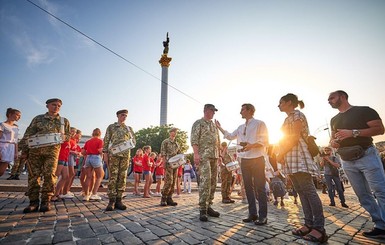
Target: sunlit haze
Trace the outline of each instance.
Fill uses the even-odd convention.
[[[375,109],[385,119],[385,105],[383,101],[385,70],[385,1],[356,1],[352,0],[330,1],[198,1],[126,1],[122,0],[108,1],[73,0],[61,1],[30,0],[122,57],[117,56],[25,0],[0,1],[0,84],[0,121],[5,120],[5,112],[8,106],[22,110],[22,117],[19,123],[22,135],[33,117],[46,112],[45,100],[56,96],[64,101],[60,114],[69,119],[71,125],[90,135],[95,127],[100,127],[104,136],[106,127],[117,120],[115,111],[125,108],[129,111],[127,122],[135,130],[159,125],[160,117],[161,66],[158,62],[162,54],[164,41],[168,31],[170,39],[168,56],[172,58],[168,73],[168,83],[179,90],[168,87],[168,123],[190,133],[193,122],[203,116],[203,104],[212,103],[219,109],[214,118],[220,121],[224,129],[232,131],[244,122],[239,113],[243,103],[252,103],[256,108],[255,118],[265,121],[269,131],[271,144],[280,138],[280,128],[286,115],[278,110],[279,98],[290,92],[296,94],[305,104],[303,111],[308,119],[311,133],[318,138],[317,142],[324,146],[328,141],[328,122],[339,111],[331,108],[326,99],[330,92],[339,89],[347,91],[351,105],[366,105]],[[384,140],[385,136],[377,136],[374,142]]]

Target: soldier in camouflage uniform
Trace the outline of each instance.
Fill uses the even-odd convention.
[[[28,169],[29,173],[28,178],[28,190],[27,194],[30,200],[29,206],[25,208],[23,212],[26,213],[34,212],[38,210],[40,204],[40,212],[45,212],[50,210],[50,199],[54,194],[54,190],[57,177],[55,174],[57,166],[60,147],[60,141],[56,144],[52,145],[30,148],[28,146],[28,140],[31,136],[40,135],[44,135],[54,133],[61,133],[61,139],[64,141],[68,141],[70,137],[70,125],[68,120],[60,117],[59,113],[62,102],[60,99],[54,98],[46,101],[46,105],[48,112],[44,114],[36,116],[26,130],[23,138],[20,142],[19,146],[22,151],[22,162],[28,157]],[[40,183],[43,178],[44,180],[41,190],[41,204],[39,199],[40,191]]]
[[[233,160],[228,151],[227,143],[226,142],[222,142],[221,147],[222,147],[220,156],[220,160],[221,164],[220,163],[221,169],[221,185],[222,203],[234,203],[235,201],[231,199],[230,200],[231,190],[230,192],[232,181],[232,171],[230,171],[226,168],[226,164],[232,162]]]
[[[108,191],[109,203],[105,211],[111,211],[115,208],[116,209],[125,210],[127,206],[122,203],[122,195],[126,188],[126,182],[127,170],[129,166],[130,161],[130,149],[125,150],[114,154],[111,149],[119,144],[127,142],[132,140],[134,144],[136,143],[134,134],[133,129],[125,124],[126,119],[128,114],[127,110],[123,109],[116,112],[118,118],[118,122],[109,125],[106,131],[104,139],[103,138],[104,143],[103,147],[104,159],[108,167],[109,177],[108,187]]]
[[[166,206],[168,205],[176,207],[177,203],[173,201],[172,196],[174,192],[177,176],[178,168],[172,168],[168,161],[172,157],[176,155],[181,153],[180,148],[178,144],[175,139],[177,132],[177,128],[173,128],[169,130],[170,137],[166,139],[162,142],[161,147],[160,153],[161,153],[163,157],[163,161],[165,162],[165,181],[164,186],[161,193],[162,195],[160,206]]]
[[[217,110],[213,104],[206,104],[204,107],[204,117],[198,120],[193,124],[191,134],[191,143],[194,153],[194,162],[199,172],[200,177],[199,194],[200,221],[208,221],[207,215],[214,217],[219,217],[220,213],[213,210],[211,206],[213,200],[217,182],[218,169],[217,166],[219,155],[220,142],[218,130],[212,120],[214,115]]]

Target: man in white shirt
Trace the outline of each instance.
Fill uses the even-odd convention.
[[[242,221],[245,222],[253,222],[257,225],[263,225],[267,223],[267,198],[265,186],[265,150],[269,143],[268,140],[268,131],[264,122],[254,118],[255,107],[251,104],[243,104],[240,113],[242,117],[246,120],[245,124],[240,125],[234,132],[230,133],[222,128],[219,121],[215,121],[217,128],[223,133],[225,138],[229,140],[237,139],[237,144],[243,146],[243,149],[238,150],[241,161],[241,169],[243,176],[246,194],[248,201],[249,216]],[[256,202],[257,198],[259,209],[257,214]]]

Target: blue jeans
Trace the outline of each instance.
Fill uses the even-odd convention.
[[[364,157],[354,161],[345,161],[341,160],[343,168],[349,180],[354,191],[358,198],[361,205],[371,216],[376,228],[385,230],[385,176],[383,167],[377,151],[374,147],[369,147],[366,151]],[[373,190],[374,196],[372,193]]]
[[[258,200],[259,210],[258,214],[260,218],[267,218],[267,195],[265,185],[266,181],[265,174],[265,161],[263,156],[258,158],[249,159],[241,158],[241,168],[248,204],[249,215],[257,215],[256,200]]]
[[[327,185],[328,193],[330,200],[331,204],[335,204],[334,198],[335,192],[333,186],[333,181],[335,185],[335,189],[337,192],[342,205],[344,203],[345,203],[344,191],[343,190],[341,181],[339,176],[325,175],[326,185]]]
[[[301,203],[304,215],[305,224],[309,226],[320,230],[324,230],[325,219],[323,214],[323,210],[322,203],[319,197],[312,178],[311,174],[303,172],[298,172],[290,175],[290,179],[292,180],[293,186],[297,192],[301,201]]]

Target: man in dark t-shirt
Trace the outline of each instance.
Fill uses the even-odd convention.
[[[348,95],[345,91],[339,90],[329,94],[328,101],[332,108],[338,109],[339,113],[331,119],[331,123],[332,135],[330,143],[333,148],[337,148],[337,153],[339,153],[344,171],[348,178],[355,193],[358,197],[361,205],[371,216],[374,223],[374,228],[370,231],[363,232],[363,236],[374,238],[385,238],[385,176],[383,167],[377,151],[372,142],[372,136],[384,134],[384,126],[381,119],[376,111],[369,107],[363,106],[353,106],[348,103]]]

